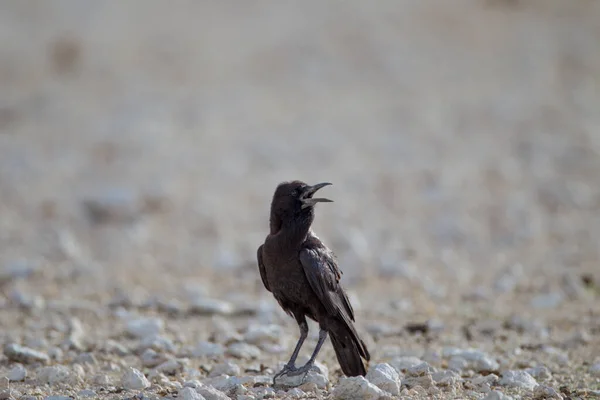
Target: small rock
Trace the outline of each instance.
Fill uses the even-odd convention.
[[[104,352],[117,355],[122,357],[127,355],[131,352],[124,345],[120,343],[110,339],[103,344],[102,349]]]
[[[9,372],[6,377],[11,381],[23,381],[27,376],[27,370],[20,364],[16,364]]]
[[[200,358],[205,357],[217,357],[221,356],[225,353],[225,349],[223,345],[217,343],[213,343],[206,341],[200,341],[196,346],[191,352],[192,356]]]
[[[432,373],[432,378],[437,386],[443,386],[450,387],[455,386],[464,381],[462,377],[454,371],[448,370],[444,370],[438,372]]]
[[[177,360],[173,359],[171,359],[162,363],[155,368],[157,372],[163,373],[169,375],[174,375],[183,370],[183,364]]]
[[[11,361],[17,362],[25,364],[40,363],[46,363],[50,361],[48,355],[42,352],[34,350],[30,348],[21,346],[15,343],[11,343],[4,346],[4,353],[7,358]]]
[[[401,357],[396,357],[391,360],[390,365],[394,368],[399,372],[403,372],[415,366],[423,363],[423,360],[417,357],[411,356],[399,356]]]
[[[254,387],[256,388],[252,388],[248,391],[250,395],[252,395],[254,398],[259,399],[273,398],[277,395],[274,389],[270,387]]]
[[[138,346],[138,350],[141,351],[150,348],[158,352],[172,352],[176,351],[174,343],[169,338],[157,335],[151,335],[143,338]]]
[[[164,327],[164,321],[159,318],[150,317],[148,318],[138,318],[128,321],[126,326],[126,330],[128,334],[134,337],[139,338],[145,338],[149,336],[155,336],[161,333]]]
[[[261,350],[257,346],[241,342],[231,343],[227,349],[227,354],[234,357],[242,359],[251,359],[258,358],[261,354]]]
[[[204,400],[205,398],[199,393],[194,389],[190,387],[185,387],[179,391],[178,394],[178,399],[180,398],[183,400]]]
[[[90,194],[82,199],[82,205],[90,221],[97,224],[106,223],[131,223],[139,217],[142,210],[141,200],[137,192],[129,188],[109,187],[99,192]]]
[[[403,383],[405,385],[409,388],[413,388],[419,386],[425,389],[429,389],[435,386],[432,376],[432,372],[436,372],[428,363],[423,362],[420,364],[412,367],[407,370],[405,376]]]
[[[86,389],[79,391],[77,394],[78,397],[83,398],[94,398],[98,397],[97,393],[94,391],[89,389]]]
[[[361,376],[355,377],[341,377],[338,384],[331,393],[334,399],[355,400],[375,400],[384,395],[385,395],[385,392]]]
[[[536,379],[542,380],[542,381],[551,379],[552,375],[550,371],[547,367],[543,366],[536,366],[538,367],[528,368],[525,371],[530,374],[530,375]]]
[[[318,390],[318,386],[313,382],[307,382],[298,387],[298,388],[307,393],[316,393]]]
[[[513,398],[507,395],[506,395],[499,391],[495,390],[494,390],[490,392],[489,392],[487,396],[482,399],[485,400],[513,400]]]
[[[510,370],[504,372],[499,382],[500,385],[508,387],[517,387],[526,389],[533,390],[538,384],[534,378],[525,371],[517,370]]]
[[[6,377],[0,377],[0,390],[10,389],[10,380]]]
[[[146,348],[143,352],[140,357],[144,367],[152,368],[168,360],[165,356],[158,353],[154,350],[150,348]]]
[[[200,394],[207,400],[227,400],[231,399],[224,393],[211,386],[206,385],[202,385],[195,389]]]
[[[129,368],[122,377],[121,384],[124,389],[129,390],[139,390],[144,389],[150,387],[150,383],[143,373],[136,369],[131,367]]]
[[[494,372],[499,370],[499,363],[484,352],[474,349],[452,349],[454,350],[446,349],[444,351],[444,355],[450,355],[449,368],[458,371],[471,369],[477,372]]]
[[[596,377],[600,377],[600,362],[594,364],[589,368],[589,372],[592,376]]]
[[[54,396],[50,396],[44,397],[44,400],[73,400],[73,398],[72,397],[57,395],[52,395]]]
[[[240,379],[234,376],[221,375],[216,377],[210,378],[205,381],[204,384],[212,387],[218,390],[226,393],[231,392],[236,389],[237,386],[241,384]]]
[[[214,366],[210,372],[209,377],[213,377],[221,375],[237,376],[241,374],[241,368],[237,364],[227,361],[228,362],[221,363]]]
[[[370,368],[366,376],[366,379],[381,389],[393,395],[399,395],[400,391],[400,378],[398,372],[389,364],[384,363],[380,364],[377,364]]]
[[[493,385],[497,385],[499,378],[498,376],[492,373],[493,374],[485,375],[480,375],[476,377],[474,377],[471,381],[472,384],[476,386],[482,386],[486,385],[490,386]]]
[[[248,329],[244,335],[244,341],[248,343],[257,345],[264,343],[279,343],[283,335],[283,329],[278,325],[273,324],[269,325],[251,325]]]
[[[47,383],[52,385],[59,383],[65,383],[71,379],[71,373],[67,367],[60,365],[53,366],[45,367],[38,372],[37,376],[37,380],[42,383]]]
[[[563,300],[563,295],[558,292],[551,292],[553,293],[543,294],[536,296],[531,300],[530,304],[533,308],[544,309],[549,309],[557,307]]]
[[[203,297],[198,297],[192,301],[189,310],[190,313],[202,315],[230,315],[234,312],[234,308],[232,304],[228,302],[220,300]]]
[[[320,373],[314,370],[310,370],[306,376],[300,375],[291,376],[285,375],[278,377],[276,382],[276,386],[281,387],[297,387],[309,383],[315,384],[317,388],[326,389],[329,383],[328,378]]]
[[[533,394],[533,400],[542,400],[549,399],[562,400],[563,398],[554,388],[547,386],[543,385],[539,385],[535,387]]]

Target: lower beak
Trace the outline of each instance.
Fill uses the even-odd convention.
[[[322,202],[333,202],[332,200],[325,198],[312,198],[311,196],[317,191],[322,188],[333,184],[326,182],[324,183],[320,183],[309,187],[305,189],[305,198],[301,200],[303,201],[302,209],[309,206],[313,206],[317,203]]]

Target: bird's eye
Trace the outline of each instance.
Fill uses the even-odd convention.
[[[299,190],[298,189],[294,189],[292,192],[292,196],[297,197],[298,197],[299,194]]]

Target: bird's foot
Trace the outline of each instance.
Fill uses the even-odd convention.
[[[275,385],[277,379],[284,375],[293,376],[293,374],[299,369],[293,364],[286,364],[282,370],[276,374],[273,378],[273,384]]]
[[[273,380],[273,384],[277,386],[277,379],[283,376],[291,377],[302,376],[299,382],[295,380],[297,383],[291,385],[295,386],[300,385],[304,383],[309,372],[314,369],[318,372],[321,372],[314,365],[314,363],[308,362],[303,366],[299,368],[294,366],[290,366],[286,365],[281,371],[274,376]]]

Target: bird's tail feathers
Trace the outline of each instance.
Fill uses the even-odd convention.
[[[336,319],[331,325],[329,330],[330,338],[338,360],[343,372],[347,376],[362,376],[366,375],[366,369],[361,357],[368,361],[370,360],[370,355],[364,342],[361,340],[353,326],[349,321],[339,320]]]

